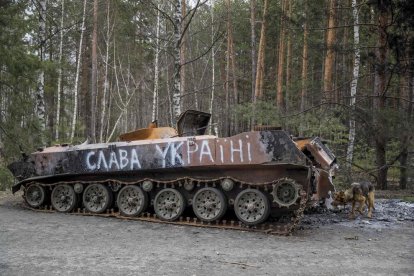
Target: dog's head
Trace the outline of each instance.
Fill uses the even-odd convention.
[[[347,201],[346,200],[346,195],[344,191],[338,191],[340,192],[335,192],[333,196],[333,202],[331,204],[336,207],[336,206],[341,205],[345,205]]]

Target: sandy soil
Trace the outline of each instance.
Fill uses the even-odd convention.
[[[87,217],[53,213],[38,213],[22,208],[22,198],[1,192],[0,197],[0,275],[200,275],[364,275],[414,275],[414,205],[395,200],[382,199],[377,202],[373,221],[360,218],[349,222],[346,212],[323,212],[308,214],[297,231],[290,237],[269,236],[262,234],[235,231],[175,226],[133,221],[125,221],[111,218]]]

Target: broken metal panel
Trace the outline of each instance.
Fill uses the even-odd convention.
[[[318,138],[314,138],[311,142],[306,144],[306,148],[311,154],[315,161],[325,170],[330,170],[334,164],[336,160],[336,158],[328,147],[322,143],[322,141],[317,137]]]
[[[35,168],[33,164],[28,160],[24,161],[17,161],[10,164],[7,167],[11,172],[17,180],[21,181],[21,180],[29,178],[36,175]]]
[[[290,163],[295,164],[308,165],[307,159],[303,153],[298,150],[290,136],[284,131],[260,131],[259,133],[261,137],[261,144],[266,147],[266,152],[272,157],[272,162],[281,163]]]
[[[157,128],[148,128],[140,129],[130,132],[122,134],[119,136],[119,140],[122,141],[146,140],[155,139],[164,139],[178,136],[178,135],[177,131],[173,128],[169,127],[161,127]]]
[[[177,128],[179,136],[191,136],[204,135],[210,120],[211,114],[203,112],[192,110],[188,110],[181,114],[178,120],[177,124]]]
[[[304,151],[306,149],[306,145],[310,143],[312,140],[311,138],[307,138],[305,139],[296,139],[295,142],[297,147],[302,151]]]

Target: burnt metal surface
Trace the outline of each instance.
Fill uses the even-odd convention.
[[[34,176],[36,175],[35,167],[33,163],[31,162],[32,160],[30,158],[24,161],[17,161],[10,164],[6,167],[9,169],[16,179],[20,181]]]
[[[179,220],[173,223],[200,226],[195,217],[184,219],[181,214],[190,210],[198,192],[206,190],[216,192],[225,207],[221,209],[208,200],[200,201],[197,211],[212,212],[214,220],[204,213],[194,214],[205,223],[215,223],[219,228],[244,229],[250,224],[255,226],[266,221],[269,214],[272,221],[277,217],[287,216],[291,219],[286,223],[277,222],[280,226],[279,230],[273,231],[271,226],[261,228],[274,233],[285,234],[291,233],[303,215],[307,200],[320,189],[319,197],[323,195],[326,184],[324,180],[317,177],[326,175],[317,172],[312,165],[319,156],[328,160],[329,154],[320,154],[315,158],[307,156],[309,152],[317,150],[322,152],[326,149],[318,146],[318,142],[306,144],[306,154],[285,131],[265,128],[259,131],[244,132],[227,138],[219,138],[203,134],[210,118],[209,114],[193,111],[188,111],[183,114],[178,123],[178,132],[182,137],[145,140],[163,133],[162,128],[152,128],[144,129],[146,133],[130,132],[123,141],[110,143],[54,146],[37,151],[24,160],[10,165],[12,171],[20,182],[13,186],[13,193],[23,186],[25,191],[33,184],[42,186],[48,194],[60,187],[69,187],[77,193],[75,205],[87,207],[90,202],[101,202],[100,193],[95,196],[86,192],[95,187],[101,187],[107,194],[102,208],[97,211],[86,207],[83,214],[103,213],[113,206],[111,213],[116,217],[120,217],[119,204],[126,208],[135,204],[137,197],[130,193],[123,202],[118,203],[117,193],[129,187],[143,192],[148,204],[151,221],[169,220]],[[262,209],[251,203],[249,198],[245,203],[248,209],[248,214],[236,210],[241,195],[247,191],[259,194],[264,204]],[[146,202],[139,211],[135,211],[134,216],[141,218],[147,206]],[[288,187],[278,185],[282,179],[294,184]],[[228,223],[226,218],[234,218],[237,222]],[[38,208],[51,208],[47,202]],[[240,223],[235,217],[245,214]],[[324,187],[311,182],[313,178]],[[258,217],[250,217],[256,210]],[[181,200],[174,200],[173,194]],[[266,212],[258,212],[265,207]],[[223,222],[218,221],[223,215]],[[159,133],[151,132],[158,129]],[[144,140],[135,139],[139,136]],[[312,147],[308,150],[308,144]]]
[[[336,157],[335,156],[327,146],[323,144],[319,137],[316,137],[306,144],[306,148],[311,154],[315,161],[320,165],[322,169],[327,170],[331,170],[332,166],[336,161]]]
[[[177,129],[180,136],[189,136],[204,135],[210,119],[211,114],[203,112],[192,110],[188,110],[182,113],[177,123]]]
[[[158,127],[156,128],[145,128],[122,134],[119,136],[119,140],[122,141],[147,140],[154,139],[164,139],[174,137],[178,135],[175,129],[170,127]]]
[[[211,168],[229,170],[238,166],[247,166],[251,168],[258,165],[292,164],[298,166],[307,166],[307,160],[305,155],[295,147],[294,143],[284,131],[262,131],[242,133],[228,138],[218,138],[211,136],[180,137],[165,139],[125,142],[116,142],[108,144],[96,144],[72,146],[58,146],[46,148],[41,152],[36,152],[31,155],[34,165],[35,176],[77,175],[120,174],[155,171],[162,171],[170,169],[202,169]],[[26,162],[24,167],[31,169],[25,173],[20,170],[18,174],[28,177],[33,176],[33,166],[31,162]]]
[[[312,163],[312,172],[314,179],[314,192],[313,199],[318,201],[329,197],[329,191],[334,192],[335,188],[333,184],[333,178],[338,167],[336,163],[336,157],[332,152],[322,141],[319,137],[314,138],[295,138],[294,140],[297,146],[309,159]]]

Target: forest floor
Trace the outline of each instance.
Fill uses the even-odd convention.
[[[257,233],[188,227],[96,217],[86,217],[55,213],[37,213],[23,208],[23,201],[19,195],[14,196],[7,192],[0,192],[0,275],[160,275],[341,275],[345,274],[372,275],[414,275],[414,204],[397,199],[377,199],[373,219],[359,218],[352,220],[348,219],[346,210],[338,212],[322,211],[307,214],[296,232],[291,236],[271,236]]]

